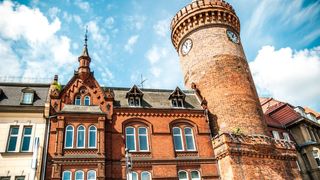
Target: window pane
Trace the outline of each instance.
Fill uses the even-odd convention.
[[[85,136],[84,138],[85,134],[85,131],[83,126],[79,126],[78,128],[77,143],[77,147],[84,147],[84,140]]]
[[[179,180],[187,180],[188,178],[187,177],[187,173],[184,171],[180,171],[179,174]]]
[[[182,138],[181,133],[181,129],[179,128],[173,128],[173,132],[174,142],[175,150],[183,150]]]
[[[198,171],[192,171],[191,174],[191,179],[194,180],[200,180],[200,176]]]
[[[90,180],[96,180],[96,172],[94,170],[90,170],[89,172],[88,170],[87,179]]]
[[[81,105],[81,97],[79,96],[77,96],[75,100],[75,105]]]
[[[184,129],[186,141],[187,150],[195,150],[194,141],[192,130],[191,128],[186,128]]]
[[[126,134],[134,134],[134,128],[130,127],[126,128]]]
[[[33,93],[23,93],[23,103],[26,104],[31,104],[33,99]]]
[[[93,126],[91,126],[89,130],[89,147],[96,147],[96,128]]]
[[[84,178],[84,173],[81,171],[77,171],[75,174],[75,180],[83,180]]]
[[[90,105],[90,97],[88,96],[85,97],[84,105],[86,105],[86,106]]]
[[[19,128],[17,127],[12,127],[11,129],[11,133],[9,134],[14,135],[18,135]]]
[[[126,138],[126,146],[128,149],[129,150],[135,150],[135,147],[134,136],[130,135],[127,135]]]
[[[73,128],[72,126],[68,126],[66,129],[66,137],[65,142],[66,140],[65,144],[65,147],[72,147],[73,143]]]
[[[15,180],[24,180],[26,178],[23,176],[18,176],[20,177],[15,177]]]
[[[142,172],[141,176],[141,180],[150,180],[151,178],[151,176],[149,172]]]
[[[71,180],[71,172],[67,171],[64,171],[63,174],[62,180]]]
[[[131,175],[132,176],[132,180],[138,180],[138,176],[136,172],[132,172]]]
[[[147,128],[139,128],[139,135],[143,134],[146,135],[147,133]]]
[[[15,151],[16,149],[17,139],[19,128],[17,127],[11,127],[10,130],[10,134],[8,140],[8,146],[7,151]]]
[[[30,136],[28,137],[23,137],[22,147],[21,150],[24,151],[29,151],[30,141],[31,137]]]
[[[141,150],[148,150],[147,136],[145,135],[141,136],[139,136],[139,142],[140,144],[139,143],[140,149]]]

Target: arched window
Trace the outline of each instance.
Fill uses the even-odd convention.
[[[131,179],[134,180],[138,180],[138,174],[135,172],[131,172]],[[130,178],[129,177],[129,179],[130,179]]]
[[[97,171],[91,170],[87,172],[87,180],[96,180],[96,172]]]
[[[179,171],[178,175],[179,179],[180,180],[188,180],[188,175],[186,171]]]
[[[191,180],[200,180],[201,179],[200,174],[198,171],[191,171]]]
[[[186,144],[186,148],[188,151],[192,151],[196,150],[195,147],[193,133],[191,128],[190,127],[186,127],[184,128],[185,140]]]
[[[181,151],[185,150],[183,148],[183,142],[181,129],[177,127],[174,127],[173,130],[173,134],[174,142],[175,150],[177,151]]]
[[[85,146],[85,127],[82,125],[80,125],[77,130],[77,147],[80,148],[84,148]]]
[[[139,150],[142,151],[148,151],[149,147],[148,149],[148,139],[147,128],[145,127],[139,127],[138,129],[139,145]]]
[[[89,106],[90,104],[90,96],[85,96],[84,99],[84,104],[85,106]]]
[[[65,138],[65,148],[72,148],[73,146],[73,144],[74,130],[73,126],[69,125],[66,127]]]
[[[145,171],[141,173],[141,180],[151,180],[151,173],[147,171]]]
[[[136,150],[135,145],[135,128],[131,127],[126,127],[125,131],[126,135],[126,148],[129,150],[135,151]]]
[[[64,171],[62,176],[62,180],[71,180],[71,172],[69,171]]]
[[[75,180],[84,180],[84,172],[80,170],[78,171],[76,171],[75,174]]]
[[[97,128],[93,125],[89,127],[89,131],[88,140],[89,138],[88,147],[91,148],[96,148],[97,131]]]
[[[75,105],[81,105],[81,96],[77,95],[75,99]]]

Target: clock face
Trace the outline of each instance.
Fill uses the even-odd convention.
[[[184,55],[188,54],[192,47],[192,40],[190,39],[189,39],[185,40],[185,41],[182,45],[181,51],[183,55]]]
[[[234,43],[239,43],[239,38],[237,34],[230,30],[227,30],[226,32],[229,39],[230,40]]]

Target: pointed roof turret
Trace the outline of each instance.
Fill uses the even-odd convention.
[[[88,37],[87,39],[88,30],[86,26],[85,38],[83,50],[81,55],[79,56],[78,61],[79,61],[78,74],[80,75],[81,79],[86,79],[90,74],[90,65],[91,59],[88,52],[87,43]]]
[[[85,39],[84,44],[84,45],[81,56],[79,57],[90,57],[88,52],[87,43],[88,38],[87,40],[87,38],[88,30],[86,26],[85,37],[84,41]]]

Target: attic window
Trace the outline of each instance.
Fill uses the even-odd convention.
[[[135,85],[127,92],[126,97],[128,100],[128,105],[132,107],[140,107],[141,105],[141,103],[143,95],[142,91]]]
[[[184,103],[186,95],[183,93],[179,87],[178,87],[170,94],[169,99],[170,101],[171,99],[171,106],[174,107],[182,108],[184,107]]]
[[[35,91],[33,89],[29,88],[24,88],[26,89],[22,89],[22,93],[21,104],[33,104],[34,97]]]

